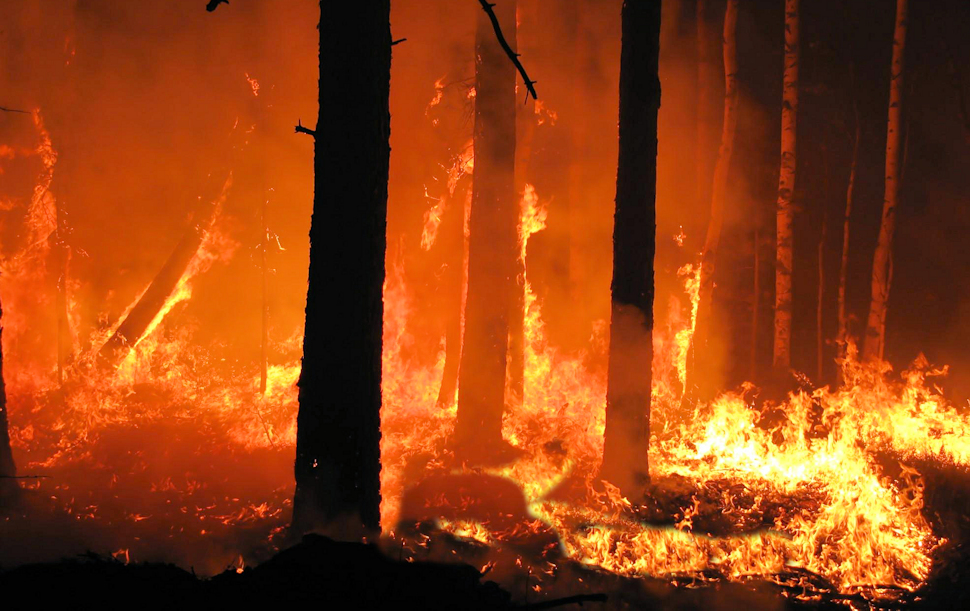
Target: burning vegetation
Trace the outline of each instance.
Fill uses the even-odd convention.
[[[970,263],[960,247],[966,184],[966,80],[954,58],[970,52],[950,13],[970,17],[965,5],[862,1],[821,8],[786,0],[756,8],[733,0],[627,0],[609,8],[588,0],[440,1],[433,16],[415,2],[336,3],[319,15],[310,0],[281,7],[192,1],[157,8],[84,0],[59,6],[49,20],[39,1],[1,8],[3,72],[0,116],[0,298],[3,307],[0,403],[0,563],[17,566],[95,549],[110,567],[163,560],[219,577],[203,586],[170,574],[188,600],[224,599],[232,588],[277,586],[302,569],[396,580],[441,580],[433,607],[463,597],[473,609],[568,596],[622,604],[675,599],[690,586],[762,584],[798,603],[880,607],[942,601],[936,590],[965,559],[970,454],[964,289],[952,287]],[[308,569],[319,556],[346,554],[350,566]],[[375,541],[383,553],[311,536],[312,531],[346,541]],[[926,272],[928,240],[946,272]],[[157,118],[142,128],[117,121],[141,114]],[[477,581],[489,572],[511,595]],[[292,123],[311,114],[318,99],[316,126]],[[207,102],[191,111],[175,101]],[[134,53],[151,69],[123,60]]]

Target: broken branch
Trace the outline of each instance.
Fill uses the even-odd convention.
[[[295,133],[303,133],[311,136],[315,138],[316,134],[315,130],[311,130],[303,126],[300,120],[298,118],[298,123],[295,127]]]
[[[495,5],[490,3],[486,0],[478,0],[489,17],[499,43],[521,75],[529,92],[534,99],[537,100],[537,94],[534,85],[536,81],[531,80],[528,76],[524,67],[519,59],[519,54],[514,52],[506,40],[502,31],[497,17],[492,8]]]

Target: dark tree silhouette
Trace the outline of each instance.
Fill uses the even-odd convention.
[[[514,187],[516,71],[494,33],[489,17],[484,12],[479,14],[476,35],[476,55],[473,195],[470,216],[468,279],[464,337],[460,364],[456,440],[463,457],[472,460],[500,455],[506,447],[502,440],[502,415],[504,411],[510,312],[516,275],[518,206]],[[494,14],[504,28],[507,44],[514,50],[516,43],[516,2],[504,0],[494,7]]]
[[[3,376],[2,333],[2,305],[0,305],[0,498],[3,495],[5,486],[16,486],[2,478],[13,478],[16,474],[16,469],[12,454],[9,435],[5,388]]]
[[[293,530],[298,533],[325,526],[373,529],[379,528],[381,369],[390,129],[389,98],[391,49],[390,0],[375,0],[368,2],[321,2],[319,112],[315,134],[315,192],[310,234],[310,253],[303,366],[300,375]]]
[[[635,492],[649,480],[648,459],[651,378],[655,242],[656,232],[656,199],[658,115],[661,97],[659,63],[661,0],[625,0],[623,4],[619,109],[619,148],[614,226],[614,258],[605,439],[601,476],[628,494]]]

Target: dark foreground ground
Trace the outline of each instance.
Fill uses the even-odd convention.
[[[91,555],[54,563],[27,565],[0,573],[0,589],[5,609],[92,608],[243,609],[527,609],[609,609],[690,609],[719,610],[887,608],[970,609],[970,564],[964,550],[955,550],[948,571],[938,573],[922,592],[903,601],[885,604],[823,596],[815,600],[798,600],[807,592],[764,582],[734,583],[693,579],[678,582],[650,579],[629,579],[577,566],[565,567],[554,586],[537,593],[525,581],[511,579],[504,589],[468,564],[399,561],[388,557],[373,545],[337,542],[322,536],[312,535],[257,567],[241,571],[229,570],[208,580],[170,564],[128,564],[114,559]]]

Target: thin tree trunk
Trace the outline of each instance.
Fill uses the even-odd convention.
[[[315,137],[315,191],[310,233],[310,251],[303,363],[299,383],[293,529],[297,534],[325,525],[344,526],[343,536],[359,536],[359,529],[379,529],[380,487],[380,428],[383,313],[390,130],[389,97],[391,55],[390,0],[375,0],[368,2],[321,3],[319,113]]]
[[[502,440],[502,418],[504,410],[509,336],[509,317],[512,306],[518,253],[517,244],[518,204],[514,187],[516,79],[515,68],[499,44],[487,16],[482,11],[478,17],[476,36],[476,77],[473,193],[470,217],[468,287],[459,381],[458,411],[455,432],[457,445],[463,458],[474,461],[499,456],[505,446]],[[494,8],[509,46],[516,48],[516,3],[512,0],[500,0]]]
[[[711,191],[711,214],[702,254],[698,295],[698,307],[687,376],[685,396],[690,396],[701,379],[709,379],[709,344],[713,304],[714,274],[717,254],[724,218],[729,173],[733,151],[737,120],[738,91],[737,87],[736,30],[738,6],[737,0],[728,0],[726,5],[723,34],[723,53],[725,88],[721,141]]]
[[[660,0],[625,0],[623,4],[619,108],[619,147],[614,228],[614,259],[604,454],[601,475],[629,496],[635,493],[650,480],[648,457],[650,409],[654,282],[653,266],[656,244],[656,200],[658,112],[661,100],[659,73],[659,48],[661,5]]]
[[[884,358],[886,318],[892,271],[892,248],[895,225],[895,211],[898,199],[901,168],[902,141],[901,136],[903,105],[904,59],[908,14],[908,0],[897,0],[896,15],[891,72],[885,174],[885,191],[881,224],[873,264],[871,299],[863,350],[863,359],[869,361]]]
[[[711,168],[711,161],[713,145],[714,119],[714,83],[718,77],[715,65],[713,35],[709,22],[709,0],[696,0],[696,28],[697,78],[696,156],[696,176],[695,185],[697,201],[701,206],[710,201],[712,187]]]
[[[785,45],[783,99],[781,126],[781,161],[776,216],[776,269],[773,365],[779,369],[789,369],[791,364],[792,284],[793,250],[793,202],[796,173],[796,127],[798,100],[799,26],[799,0],[785,0]]]
[[[268,293],[268,272],[267,251],[270,240],[267,217],[268,195],[264,189],[260,189],[260,218],[262,235],[261,240],[260,258],[261,268],[261,332],[260,355],[260,393],[265,394],[267,388],[268,368],[269,318]]]
[[[10,478],[16,476],[16,467],[13,459],[9,435],[5,388],[3,376],[2,331],[2,306],[0,306],[0,478]],[[0,480],[0,501],[6,492],[5,488],[12,488],[17,484]]]
[[[760,310],[761,278],[761,265],[760,248],[761,244],[760,235],[760,229],[756,226],[754,232],[754,245],[753,254],[754,260],[751,328],[750,335],[749,378],[752,382],[757,379],[757,364]]]
[[[446,195],[450,200],[443,214],[437,244],[445,253],[449,253],[452,259],[446,266],[441,285],[448,305],[445,316],[445,362],[437,402],[438,407],[450,407],[455,401],[455,394],[458,386],[459,368],[462,349],[462,314],[464,310],[464,296],[466,285],[467,246],[464,233],[464,225],[470,193],[467,187],[469,179],[465,178],[460,181],[454,194]]]
[[[827,216],[824,216],[822,223],[821,232],[817,248],[817,266],[818,275],[816,322],[816,384],[821,385],[823,376],[824,354],[823,315],[824,283],[824,251],[827,234]]]
[[[842,248],[838,295],[838,347],[840,360],[846,358],[849,335],[846,306],[846,295],[850,240],[850,224],[853,204],[856,176],[861,136],[861,123],[859,118],[857,101],[853,100],[853,110],[855,122],[855,130],[853,150],[846,194],[846,203],[844,216]],[[837,367],[838,383],[842,383],[843,367]]]
[[[64,373],[71,350],[71,336],[68,315],[67,286],[67,269],[69,254],[69,248],[66,241],[67,234],[65,221],[61,205],[55,202],[56,208],[56,230],[54,238],[56,277],[56,290],[57,374],[59,387],[64,385]]]

